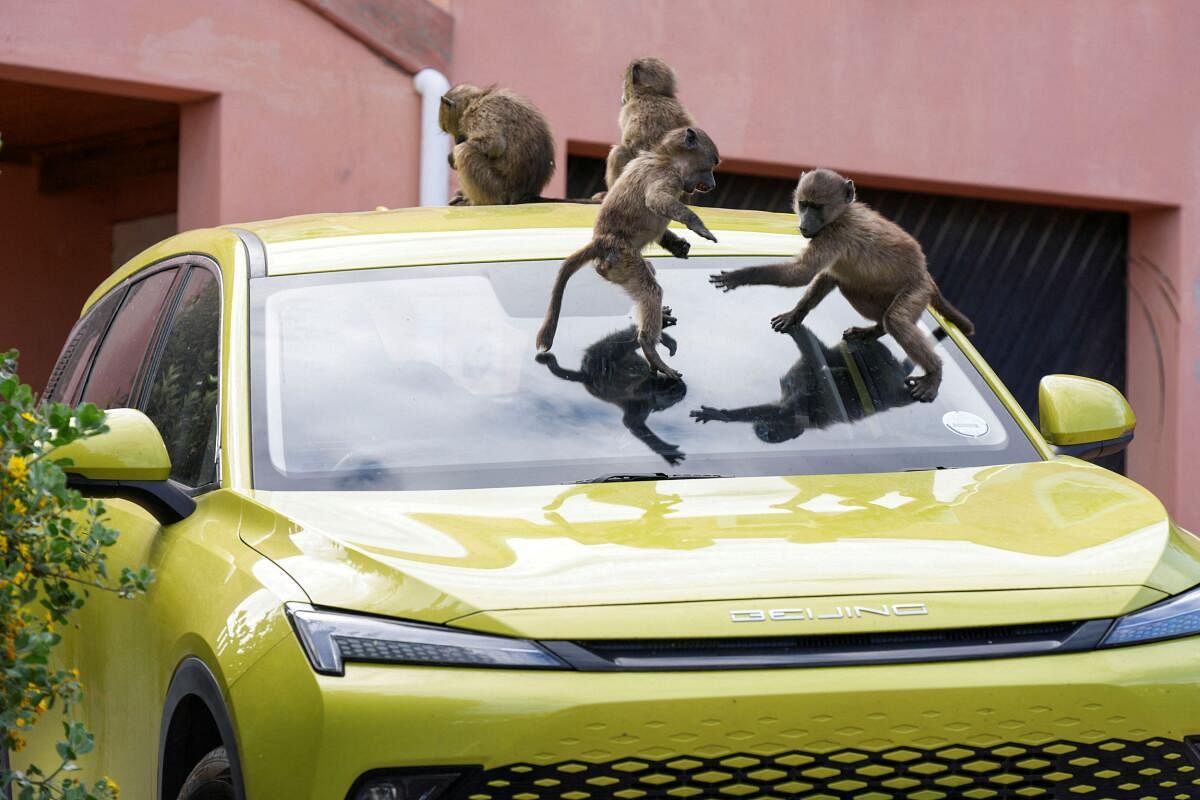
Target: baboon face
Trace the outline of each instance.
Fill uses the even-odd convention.
[[[461,142],[463,134],[460,127],[461,116],[466,107],[472,99],[479,95],[482,91],[479,87],[465,83],[454,86],[442,96],[439,111],[439,125],[441,129],[452,136],[456,142]]]
[[[812,238],[818,234],[821,229],[838,218],[855,198],[855,188],[852,181],[831,170],[825,169],[817,169],[803,174],[794,195],[794,209],[800,219],[798,228],[804,237]]]
[[[670,154],[680,174],[686,192],[708,192],[713,190],[717,184],[713,170],[720,162],[719,152],[709,136],[702,129],[688,127],[673,130],[666,134],[658,150]]]
[[[676,82],[674,70],[665,62],[658,58],[648,57],[634,60],[628,65],[625,75],[624,100],[636,94],[654,94],[674,97],[676,90]]]

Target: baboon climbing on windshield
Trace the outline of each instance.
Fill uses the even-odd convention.
[[[685,456],[676,445],[666,442],[648,428],[647,419],[651,413],[669,408],[683,399],[686,393],[686,385],[681,381],[660,375],[637,353],[640,345],[636,326],[612,333],[585,349],[579,370],[563,369],[551,353],[539,355],[538,360],[546,364],[552,374],[565,380],[581,383],[592,396],[620,407],[623,413],[622,422],[631,433],[673,466],[684,460]],[[662,340],[673,353],[676,343],[664,332]],[[664,325],[674,324],[669,308],[664,308]]]
[[[924,253],[915,238],[856,199],[853,182],[826,168],[803,173],[793,197],[801,234],[809,240],[807,248],[793,261],[722,272],[709,278],[714,285],[726,292],[745,285],[809,286],[796,307],[771,319],[772,328],[781,333],[802,322],[808,313],[836,286],[860,315],[877,323],[873,326],[849,328],[845,333],[846,338],[875,338],[889,333],[925,374],[905,379],[913,398],[928,403],[936,397],[942,376],[942,362],[916,323],[922,312],[930,305],[970,337],[975,329],[970,320],[943,297],[927,268]]]
[[[455,144],[448,158],[450,166],[457,170],[462,190],[451,204],[500,205],[537,201],[554,171],[554,144],[549,125],[540,111],[524,98],[506,89],[459,84],[448,91],[441,99],[439,126],[453,137]]]
[[[780,380],[780,399],[774,402],[732,409],[723,409],[707,406],[690,412],[690,416],[700,423],[715,421],[752,423],[755,435],[763,442],[778,443],[794,439],[810,428],[821,429],[838,422],[853,422],[886,409],[911,404],[915,400],[905,388],[904,378],[913,366],[911,361],[899,362],[889,348],[875,339],[862,339],[845,342],[834,348],[827,347],[804,325],[795,325],[787,330],[798,346],[800,357]]]
[[[551,350],[557,326],[565,287],[571,276],[587,263],[595,262],[598,275],[621,286],[634,300],[639,342],[650,365],[669,377],[678,378],[682,375],[667,365],[656,351],[663,325],[662,290],[655,278],[654,268],[641,254],[642,248],[655,241],[678,258],[686,258],[691,244],[667,229],[670,220],[677,220],[702,237],[717,241],[700,218],[679,200],[683,194],[695,191],[706,192],[716,187],[713,171],[721,159],[714,143],[702,129],[689,127],[670,131],[653,151],[645,152],[630,162],[599,210],[592,241],[565,260],[557,273],[547,314],[536,340],[539,353]],[[668,345],[673,356],[675,347]]]
[[[607,160],[605,178],[607,190],[611,190],[627,164],[643,151],[653,149],[670,130],[695,125],[694,120],[676,98],[676,77],[672,68],[661,59],[649,57],[634,60],[626,67],[619,119],[622,140],[610,150]],[[596,194],[595,199],[603,199],[604,192]]]

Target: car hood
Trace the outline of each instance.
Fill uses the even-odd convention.
[[[573,618],[587,614],[645,624],[648,607],[659,620],[670,604],[733,602],[754,609],[773,599],[829,605],[857,597],[893,602],[971,592],[975,609],[957,603],[966,618],[1003,623],[1050,617],[1108,617],[1182,590],[1200,579],[1200,553],[1192,537],[1171,524],[1162,505],[1146,490],[1119,475],[1073,458],[1047,462],[892,474],[684,480],[430,492],[254,492],[257,512],[243,517],[242,539],[291,574],[315,604],[412,619],[530,633],[522,618],[553,629],[553,609],[574,609]],[[997,616],[995,592],[1026,591],[1021,610]]]

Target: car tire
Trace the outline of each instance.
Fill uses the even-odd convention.
[[[178,800],[235,800],[236,796],[231,765],[225,747],[221,746],[211,751],[192,769],[178,795]]]

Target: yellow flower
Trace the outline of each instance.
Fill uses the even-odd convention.
[[[12,506],[17,515],[23,515],[28,511],[27,507],[20,498],[14,498]]]
[[[31,560],[31,553],[28,544],[24,543],[18,543],[17,548],[18,552],[23,560],[27,561]]]
[[[23,737],[16,735],[12,735],[12,749],[17,752],[23,750],[26,744],[26,743]]]
[[[115,799],[119,797],[119,786],[110,778],[105,777],[105,781],[106,787]]]
[[[21,482],[27,478],[28,474],[28,467],[26,461],[23,457],[14,454],[9,460],[7,466],[7,470],[14,481]]]
[[[36,706],[36,710],[39,714],[47,711],[49,706],[49,702],[48,698],[43,698],[39,700]]]
[[[19,416],[28,422],[36,424],[38,419],[28,412],[24,412]]]
[[[23,584],[27,577],[26,573],[23,571],[18,571],[13,577],[13,583],[19,586]]]

